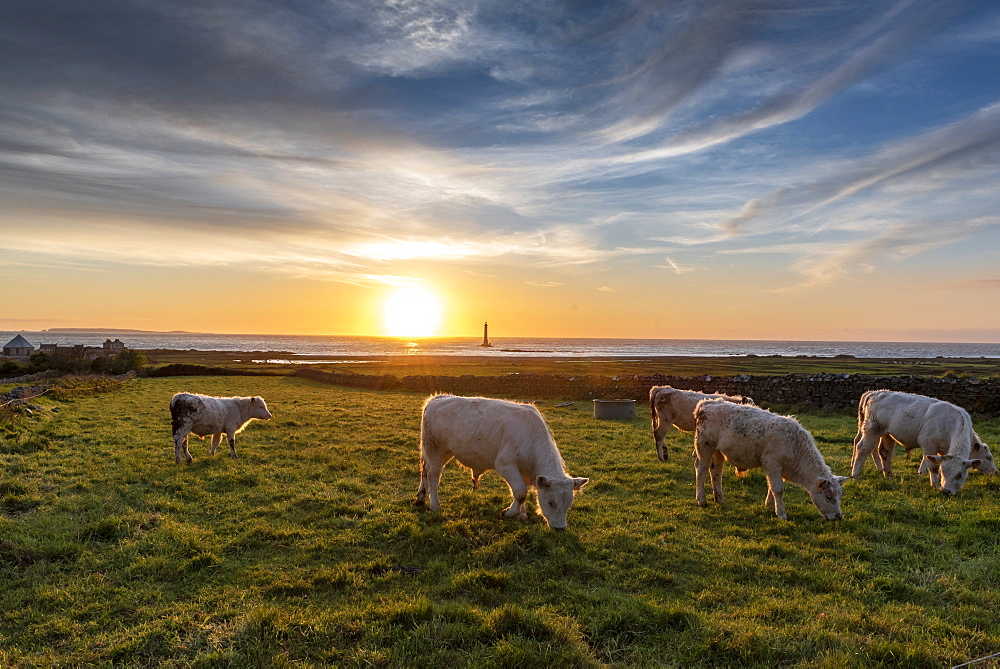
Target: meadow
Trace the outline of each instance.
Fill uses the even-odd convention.
[[[947,499],[916,474],[917,461],[897,455],[895,479],[884,481],[868,463],[863,480],[846,482],[842,522],[824,522],[802,489],[786,489],[787,523],[763,508],[766,482],[760,470],[741,480],[725,469],[725,506],[695,504],[690,434],[669,433],[670,462],[656,460],[646,407],[631,421],[596,421],[587,402],[540,404],[572,475],[592,478],[570,510],[568,532],[552,532],[532,509],[528,521],[498,519],[510,496],[504,482],[491,471],[473,491],[468,472],[452,463],[442,477],[440,514],[412,505],[418,483],[419,395],[338,388],[289,377],[136,378],[107,393],[38,399],[45,409],[0,430],[0,666],[39,667],[61,665],[438,667],[443,666],[950,666],[1000,651],[999,477],[975,474],[956,498]],[[264,396],[275,418],[252,423],[237,439],[238,460],[208,456],[208,442],[191,438],[193,465],[174,465],[167,405],[173,392]],[[847,474],[856,419],[851,411],[798,413],[836,473]],[[1000,420],[976,417],[977,431],[999,451]]]

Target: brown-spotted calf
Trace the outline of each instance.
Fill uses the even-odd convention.
[[[235,447],[235,435],[239,432],[253,419],[269,420],[272,416],[262,397],[216,397],[187,393],[179,393],[174,395],[170,403],[171,421],[175,452],[175,462],[180,463],[184,458],[189,463],[193,461],[188,449],[188,434],[192,433],[200,437],[212,435],[212,441],[210,455],[214,456],[223,434],[227,435],[231,458],[237,458]]]

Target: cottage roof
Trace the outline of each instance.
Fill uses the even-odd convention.
[[[11,341],[4,345],[4,348],[34,348],[34,346],[27,341],[22,335],[18,334]]]

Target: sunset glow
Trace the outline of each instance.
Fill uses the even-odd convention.
[[[386,300],[383,311],[385,334],[398,337],[425,337],[437,334],[441,318],[441,301],[432,293],[424,289],[416,287],[407,287],[397,291]]]

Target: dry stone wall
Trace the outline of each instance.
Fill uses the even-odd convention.
[[[888,389],[922,394],[951,402],[972,412],[989,415],[1000,415],[1000,379],[849,374],[795,374],[768,376],[741,375],[684,377],[663,375],[606,377],[602,376],[573,376],[542,374],[508,374],[500,376],[415,376],[369,375],[301,369],[294,376],[337,385],[378,390],[402,390],[431,393],[442,392],[463,395],[480,395],[524,400],[545,399],[581,400],[600,399],[634,399],[640,402],[648,401],[649,387],[656,385],[669,385],[677,388],[749,396],[762,405],[791,405],[827,409],[854,409],[864,391],[876,389]]]

